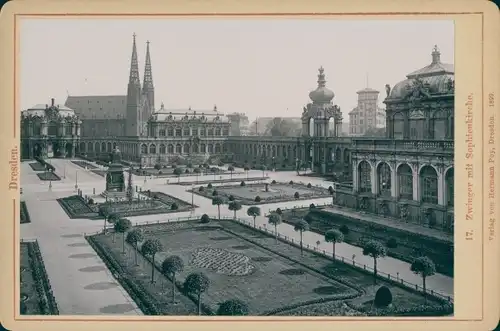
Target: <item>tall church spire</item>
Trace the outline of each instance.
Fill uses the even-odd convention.
[[[154,86],[153,82],[151,62],[149,44],[151,43],[147,40],[146,57],[144,75],[143,88],[143,92],[146,97],[147,97],[149,105],[149,109],[148,113],[152,113],[155,109],[154,104]]]
[[[134,32],[133,37],[133,45],[130,70],[129,80],[129,84],[138,84],[140,87],[140,81],[138,64],[138,60],[136,44],[136,35]]]
[[[153,81],[151,63],[149,46],[150,42],[148,40],[147,42],[146,56],[145,65],[144,78],[143,85],[143,89],[149,88],[149,87],[153,88]]]

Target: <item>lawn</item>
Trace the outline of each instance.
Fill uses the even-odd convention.
[[[31,223],[31,221],[29,213],[25,202],[21,200],[20,205],[20,223],[23,224],[27,223]]]
[[[109,202],[103,204],[110,204],[112,212],[117,214],[121,217],[128,217],[146,215],[174,213],[179,212],[186,211],[191,209],[191,204],[182,200],[161,192],[151,192],[151,197],[157,197],[152,199],[144,200],[139,201],[135,199],[131,202],[127,201]],[[82,196],[74,195],[58,199],[57,200],[70,219],[90,218],[94,218],[98,217],[99,204],[88,204]],[[177,207],[172,208],[174,202]]]
[[[59,315],[58,308],[52,293],[50,285],[37,242],[21,242],[20,247],[20,302],[22,315]]]
[[[86,161],[76,160],[72,161],[70,161],[74,164],[80,166],[80,167],[85,169],[86,168],[91,170],[94,169],[98,169],[98,167]]]
[[[30,167],[35,171],[44,171],[46,170],[44,165],[38,162],[32,162],[34,163],[29,163]]]
[[[48,171],[48,172],[37,173],[37,177],[38,176],[40,180],[45,181],[58,181],[62,179],[56,174],[52,172]]]
[[[258,315],[290,305],[297,305],[315,300],[358,295],[356,290],[305,268],[301,268],[282,257],[215,226],[203,226],[197,222],[192,222],[181,228],[179,224],[147,226],[146,237],[159,239],[163,245],[165,253],[158,253],[155,260],[159,268],[165,257],[177,254],[185,263],[184,271],[175,278],[182,283],[186,276],[193,272],[204,272],[211,281],[209,289],[202,299],[211,311],[216,311],[219,303],[225,300],[238,298],[247,303],[252,315]],[[132,258],[121,254],[121,239],[113,244],[111,235],[95,235],[94,239],[117,259],[127,272],[132,273],[143,286],[147,287],[150,280],[151,266],[147,263],[134,267]],[[157,294],[159,285],[152,287],[150,294],[162,303],[169,294]],[[163,290],[167,293],[171,292],[171,283],[158,273],[158,284],[169,283]],[[188,314],[193,312],[192,307],[194,303],[184,303],[186,311],[182,312],[176,309],[176,314]],[[163,314],[170,314],[168,303]],[[143,273],[147,276],[141,278]]]
[[[214,189],[218,193],[216,194],[226,200],[231,196],[245,205],[265,204],[295,200],[306,200],[316,198],[329,197],[329,191],[324,188],[301,184],[277,183],[272,184],[258,183],[251,183],[243,186],[231,185],[212,187],[206,187],[195,189],[194,193],[205,197],[212,198]],[[298,197],[294,196],[298,193]],[[257,196],[261,199],[256,199]],[[267,189],[266,191],[266,185],[268,185]]]
[[[283,217],[284,222],[292,225],[309,214],[307,219],[310,225],[311,231],[322,234],[333,228],[339,228],[344,225],[348,227],[349,231],[344,239],[346,243],[357,246],[362,247],[364,241],[371,239],[375,239],[387,244],[388,240],[392,238],[397,242],[396,247],[388,247],[388,255],[395,258],[411,263],[415,257],[423,255],[427,256],[435,262],[437,271],[452,277],[453,273],[454,260],[453,245],[416,234],[409,234],[389,227],[376,224],[370,225],[367,221],[363,221],[323,211],[319,211],[315,210],[311,212],[306,209],[299,209],[295,210],[283,210]]]
[[[91,172],[98,175],[102,177],[106,177],[105,176],[107,172],[106,170],[94,169],[92,169]]]
[[[199,184],[203,185],[219,183],[231,183],[245,181],[243,182],[254,181],[263,181],[269,179],[269,177],[250,177],[246,178],[236,178],[218,179],[212,180],[190,181],[186,181],[174,182],[173,184],[185,186],[189,186],[195,184],[199,185]]]
[[[354,304],[362,304],[374,298],[373,275],[343,263],[336,262],[312,252],[305,251],[302,257],[298,247],[281,242],[277,245],[273,237],[229,220],[213,221],[208,225],[196,221],[190,221],[155,224],[140,226],[146,239],[159,239],[163,246],[163,252],[156,255],[155,262],[158,268],[166,256],[176,255],[182,258],[186,268],[175,277],[180,286],[186,276],[193,272],[203,272],[210,280],[210,287],[202,297],[205,315],[216,311],[219,303],[229,299],[239,299],[248,304],[250,315],[294,315],[299,307],[304,307],[303,315],[330,315],[323,306],[329,302],[350,302]],[[121,253],[122,247],[121,234],[113,244],[112,235],[99,234],[87,238],[120,281],[141,308],[145,314],[152,314],[148,307],[155,306],[162,315],[186,315],[195,313],[196,300],[191,301],[184,295],[178,295],[179,305],[170,305],[168,299],[171,294],[172,283],[157,270],[155,274],[156,285],[150,283],[151,265],[141,258],[138,267],[134,265],[134,249],[126,243],[126,254]],[[379,280],[377,286],[385,285],[390,288],[393,296],[393,306],[409,309],[415,307],[420,308],[425,301],[422,295],[388,281]],[[441,304],[429,298],[431,308]],[[352,308],[343,308],[346,312],[352,312]],[[179,286],[176,292],[183,292]]]
[[[97,212],[97,208],[92,208],[86,203],[84,198],[78,195],[70,196],[58,199],[57,200],[60,205],[66,213],[71,219],[80,218],[92,218],[98,216]]]
[[[149,176],[162,177],[160,178],[167,177],[178,177],[174,173],[175,168],[168,167],[170,168],[163,168],[158,170],[154,168],[150,168],[134,169],[133,174],[137,176]],[[202,172],[198,174],[193,172],[194,168],[189,168],[185,166],[178,166],[182,171],[182,176],[191,176],[210,175],[214,175],[229,174],[230,172],[220,168],[216,167],[212,167],[209,169],[204,168],[200,168]],[[240,174],[243,172],[233,172],[233,174]]]

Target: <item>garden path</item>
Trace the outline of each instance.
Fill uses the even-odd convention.
[[[21,237],[37,238],[39,243],[56,299],[60,307],[61,314],[107,314],[114,309],[129,310],[119,314],[141,314],[128,295],[103,266],[103,263],[83,238],[83,234],[97,232],[102,229],[102,221],[82,220],[70,220],[58,205],[56,198],[74,194],[74,179],[71,174],[79,170],[78,181],[85,194],[91,194],[94,187],[97,193],[104,191],[104,178],[88,173],[68,160],[53,159],[52,163],[58,173],[66,166],[66,179],[52,183],[52,190],[48,191],[48,184],[42,185],[27,162],[22,163],[21,184],[24,190],[23,198],[27,203],[32,223],[21,226]],[[199,206],[194,212],[184,212],[171,214],[130,217],[131,221],[136,224],[169,220],[206,213],[212,216],[217,215],[217,208],[211,204],[211,200],[188,192],[189,186],[167,185],[165,178],[149,179],[133,176],[134,185],[138,185],[145,190],[160,191],[189,202],[193,199],[195,204]],[[421,278],[410,271],[408,263],[389,257],[378,260],[378,270],[411,283],[421,285]],[[363,256],[360,248],[344,243],[337,245],[336,254],[347,259],[354,257],[356,264],[373,267],[373,259]],[[328,204],[332,201],[329,197],[261,205],[262,215],[278,208],[289,208],[314,204]],[[427,279],[427,287],[446,296],[453,297],[453,278],[437,274]],[[272,178],[278,181],[299,181],[328,187],[331,183],[318,178],[300,177],[294,172],[269,172]],[[320,241],[319,249],[331,255],[332,245],[325,242],[321,235],[306,231],[303,238],[304,244],[316,248],[316,242]],[[280,235],[290,238],[297,242],[301,236],[289,224],[282,224],[277,227]],[[261,216],[256,219],[257,226],[270,228],[265,217]],[[246,206],[236,214],[241,219],[249,221],[254,220],[246,215]],[[221,217],[233,217],[233,212],[221,205]],[[254,170],[248,174],[252,177],[262,176],[262,171]],[[213,179],[213,175],[199,176],[199,180]],[[246,174],[232,176],[234,178],[246,178]],[[182,182],[193,177],[181,177]],[[169,179],[171,184],[177,179]],[[229,174],[222,177],[229,178]]]

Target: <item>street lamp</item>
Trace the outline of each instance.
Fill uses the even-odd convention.
[[[192,199],[191,203],[192,205],[192,209],[194,212],[194,184],[192,184],[191,191]]]
[[[78,170],[76,170],[75,173],[75,190],[78,190]]]
[[[66,163],[64,163],[64,167],[63,170],[64,168],[63,178],[66,179]]]

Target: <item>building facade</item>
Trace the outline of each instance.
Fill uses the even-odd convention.
[[[352,187],[339,185],[335,196],[337,204],[385,216],[397,217],[403,222],[412,222],[440,228],[452,232],[454,221],[453,207],[454,203],[454,65],[441,63],[439,50],[435,47],[433,51],[431,64],[407,75],[406,79],[396,84],[392,89],[387,85],[386,111],[387,135],[386,139],[353,139],[352,144],[353,181]]]
[[[349,112],[349,134],[352,136],[362,136],[377,129],[385,127],[386,123],[386,119],[385,110],[380,108],[378,105],[379,97],[379,91],[367,87],[364,89],[357,92],[358,96],[358,103],[356,107]]]
[[[234,112],[236,113],[231,113],[226,115],[230,122],[231,126],[230,132],[230,136],[245,136],[249,135],[250,128],[249,127],[250,125],[248,117],[243,113],[238,113]]]
[[[72,109],[64,106],[56,105],[53,98],[50,105],[39,104],[21,112],[21,159],[32,159],[36,157],[44,158],[51,157],[74,157],[78,152],[81,129],[81,121]]]

